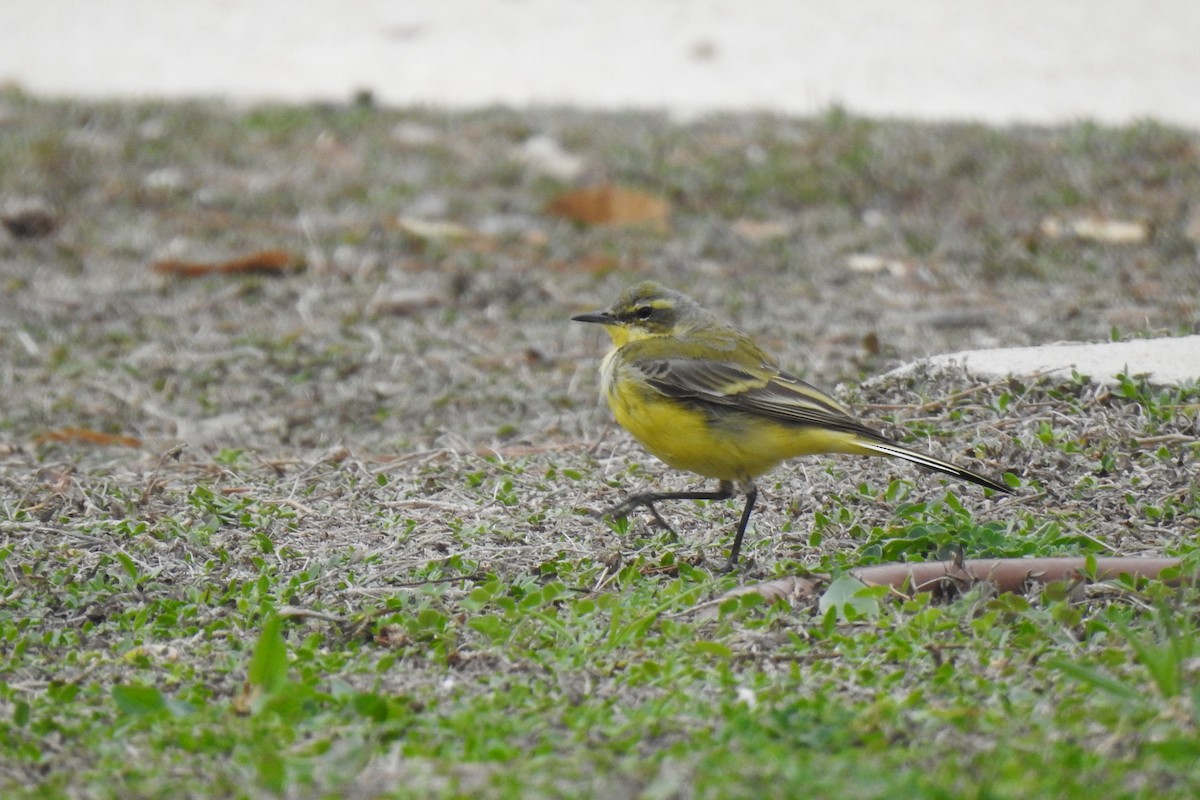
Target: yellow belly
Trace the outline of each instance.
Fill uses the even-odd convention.
[[[861,453],[850,433],[784,424],[759,415],[733,410],[712,413],[664,396],[652,388],[629,381],[616,381],[606,373],[605,393],[608,403],[618,422],[626,429],[652,454],[670,466],[711,478],[737,482],[750,480],[768,471],[787,459],[804,455],[827,453]]]

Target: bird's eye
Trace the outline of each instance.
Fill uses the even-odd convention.
[[[653,314],[653,308],[650,306],[643,306],[637,309],[636,314],[637,318],[641,320],[648,320]]]

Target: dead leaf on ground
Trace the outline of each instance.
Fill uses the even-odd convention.
[[[44,237],[54,232],[59,227],[59,218],[49,204],[39,198],[9,203],[0,213],[0,224],[16,239],[28,239]]]
[[[845,263],[847,269],[851,272],[861,274],[880,274],[885,273],[893,277],[903,277],[913,272],[916,267],[914,262],[896,258],[891,258],[873,254],[859,253],[847,256]]]
[[[1040,231],[1049,238],[1073,238],[1110,244],[1137,244],[1146,242],[1150,235],[1150,228],[1147,223],[1139,221],[1111,219],[1099,216],[1090,216],[1066,220],[1048,216],[1041,222]]]
[[[179,260],[160,260],[151,266],[154,273],[184,278],[192,278],[210,275],[243,275],[247,274],[277,276],[284,274],[292,267],[292,257],[288,252],[281,250],[266,250],[253,253],[244,257],[218,262],[202,262]]]
[[[407,217],[397,217],[396,222],[399,229],[407,235],[422,242],[435,241],[450,241],[468,239],[480,235],[472,229],[458,223],[446,220],[425,220]]]
[[[373,298],[370,303],[369,308],[370,313],[381,313],[389,315],[404,316],[410,315],[420,311],[439,306],[445,302],[443,296],[434,292],[417,289],[410,290],[400,290]]]
[[[750,242],[761,242],[777,240],[784,238],[791,234],[793,228],[791,224],[781,221],[764,221],[749,219],[738,219],[731,224],[731,230],[740,237]]]
[[[235,714],[239,716],[248,716],[252,714],[256,703],[262,695],[263,691],[261,687],[253,685],[248,681],[244,681],[241,690],[233,697],[231,706]]]
[[[866,354],[872,356],[878,356],[882,351],[882,345],[877,332],[871,331],[864,335],[860,341],[860,345]]]
[[[46,432],[34,438],[34,442],[38,444],[47,442],[80,443],[102,446],[118,446],[135,448],[143,446],[139,438],[105,433],[86,428],[70,426]]]
[[[651,194],[610,184],[570,191],[557,197],[546,206],[545,213],[590,225],[646,225],[662,231],[667,229],[670,210],[669,204],[663,199]]]

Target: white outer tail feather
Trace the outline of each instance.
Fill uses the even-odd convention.
[[[901,446],[881,442],[865,441],[860,440],[856,443],[863,448],[885,456],[900,458],[942,473],[955,477],[979,482],[980,478],[990,481],[982,476],[978,476],[972,471],[927,454]]]

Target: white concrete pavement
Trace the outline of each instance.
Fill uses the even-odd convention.
[[[1049,124],[1085,118],[1108,124],[1147,118],[1200,129],[1200,3],[1195,0],[1011,0],[1001,3],[982,0],[615,0],[592,4],[576,0],[291,0],[40,0],[36,3],[0,2],[0,80],[39,95],[88,97],[220,97],[239,102],[341,100],[367,89],[382,103],[451,106],[558,104],[600,109],[655,108],[686,116],[724,110],[814,114],[838,103],[854,113],[923,119]],[[1054,349],[993,350],[946,356],[984,374],[1021,373],[1062,364],[1103,380],[1125,370],[1168,382],[1200,378],[1200,336]]]
[[[1200,379],[1200,334],[1182,337],[1099,343],[1060,343],[1018,348],[998,348],[937,355],[895,369],[889,375],[907,374],[926,364],[935,367],[949,367],[960,366],[973,374],[988,378],[1002,378],[1009,375],[1028,375],[1039,374],[1068,377],[1075,371],[1101,383],[1116,384],[1116,375],[1145,376],[1150,383],[1160,385],[1189,383]]]
[[[837,102],[856,113],[934,119],[973,119],[991,123],[1053,123],[1082,117],[1115,124],[1146,116],[1200,128],[1200,4],[1192,0],[1005,0],[751,0],[606,0],[602,3],[561,0],[186,0],[10,0],[0,4],[0,81],[11,81],[37,94],[96,96],[218,96],[246,100],[342,100],[365,88],[387,104],[427,103],[452,106],[564,104],[598,108],[665,108],[685,114],[722,110],[815,114]]]

